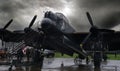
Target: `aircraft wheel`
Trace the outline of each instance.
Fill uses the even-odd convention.
[[[74,62],[76,65],[80,65],[82,63],[82,59],[81,59],[78,57],[77,56],[74,60]]]
[[[107,61],[107,55],[105,54],[103,54],[103,60],[106,61]]]
[[[89,64],[90,61],[88,57],[86,59],[86,64]]]

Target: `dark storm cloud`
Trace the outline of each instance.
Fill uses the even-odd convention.
[[[13,24],[11,24],[9,29],[22,29],[28,25],[34,15],[37,14],[39,16],[38,19],[39,20],[41,20],[43,16],[43,11],[49,10],[58,11],[65,8],[67,5],[70,10],[69,11],[70,12],[71,12],[67,17],[72,25],[73,27],[77,29],[77,31],[88,31],[90,27],[90,25],[87,19],[85,12],[88,11],[89,11],[92,17],[93,21],[95,25],[100,27],[103,28],[111,28],[119,24],[120,22],[119,23],[120,14],[119,16],[120,9],[119,11],[120,4],[120,0],[0,0],[0,27],[3,27],[7,21],[9,21],[12,17],[14,20]],[[68,11],[66,12],[68,15]]]
[[[120,0],[76,0],[77,6],[76,4],[76,8],[80,8],[84,10],[85,11],[89,11],[91,13],[93,20],[94,24],[102,28],[111,28],[117,26],[119,23],[120,25],[120,20],[119,22],[120,16],[120,12],[119,7],[120,9],[120,3],[119,5],[120,1]]]
[[[120,6],[119,2],[120,4],[120,0],[81,0],[83,1],[79,0],[76,0],[78,4],[76,5],[79,5],[81,7],[91,8],[95,8],[104,7],[109,5],[110,7],[110,5],[115,6]]]
[[[38,12],[38,10],[40,11],[44,8],[42,7],[47,8],[53,8],[60,9],[65,5],[63,4],[67,1],[62,0],[58,1],[59,0],[51,0],[53,1],[49,0],[0,0],[0,24],[1,22],[0,27],[4,26],[6,21],[11,20],[9,19],[14,18],[14,22],[12,22],[16,24],[14,26],[14,24],[9,28],[11,29],[15,28],[16,29],[20,29],[29,24],[25,24],[28,23],[29,23],[29,22],[33,16],[33,15],[38,13],[37,11],[36,13],[36,9]],[[41,15],[40,13],[42,12],[40,12],[39,11],[39,15]]]
[[[120,24],[120,12],[115,12],[111,14],[109,14],[105,17],[104,17],[100,23],[102,23],[99,25],[105,28],[111,28],[116,26]]]
[[[24,8],[23,5],[17,2],[11,0],[5,1],[7,0],[0,0],[0,15],[1,13],[0,18],[0,23],[4,25],[0,26],[3,27],[9,20],[13,18],[13,19],[17,17],[17,13],[19,9],[23,9]],[[21,24],[16,21],[14,21],[12,22],[16,24],[16,25],[12,27],[16,27],[14,28],[18,27],[17,28],[21,27]],[[15,26],[17,25],[20,27]]]

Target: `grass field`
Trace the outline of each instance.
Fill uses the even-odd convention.
[[[73,57],[69,56],[65,54],[62,56],[61,53],[55,53],[55,57],[58,58],[74,58],[78,55],[76,54],[74,54]],[[113,54],[108,54],[107,57],[108,55],[108,59],[113,60],[120,60],[120,54],[117,54],[116,56]]]
[[[120,54],[117,54],[116,56],[113,54],[108,54],[108,59],[113,60],[120,60]]]
[[[66,55],[65,53],[62,57],[62,54],[57,52],[56,54],[55,52],[55,57],[60,58],[74,58],[78,55],[76,54],[75,54],[72,56]]]

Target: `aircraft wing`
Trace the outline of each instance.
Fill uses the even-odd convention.
[[[20,41],[24,40],[24,35],[25,35],[24,31],[20,31],[16,32],[14,31],[11,36],[12,37],[14,38],[10,38],[11,41],[16,42],[22,42]]]
[[[120,50],[120,32],[116,32],[114,33],[101,33],[103,34],[102,39],[103,42],[101,43],[105,44],[106,47],[108,47],[109,51],[113,51]],[[77,44],[81,44],[84,40],[85,38],[86,40],[86,36],[87,37],[89,33],[87,32],[84,32],[80,33],[70,33],[66,35],[68,35],[73,39],[71,40],[77,43]],[[93,42],[91,41],[95,38],[94,35],[93,33],[88,39],[90,40],[85,41],[89,43],[89,42]],[[88,47],[84,50],[89,50],[90,47]],[[100,39],[100,38],[99,37],[99,39]]]
[[[4,34],[3,38],[2,36],[3,40],[3,41],[8,42],[21,42],[22,41],[24,37],[24,33],[22,32],[13,32],[5,30],[7,31],[3,32]]]
[[[109,36],[111,37],[109,41],[108,48],[109,46],[109,51],[111,51],[120,50],[120,32],[115,32],[114,35]]]
[[[78,44],[82,43],[82,41],[86,38],[89,33],[87,32],[81,32],[79,33],[68,33],[67,35],[71,37],[72,39],[72,41],[76,42]]]

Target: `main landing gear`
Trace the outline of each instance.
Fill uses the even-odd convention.
[[[37,49],[34,53],[33,58],[33,63],[36,67],[36,65],[40,67],[41,69],[43,65],[44,56],[43,53],[42,53],[38,50]]]
[[[77,57],[74,59],[74,63],[77,65],[81,65],[82,63],[82,61],[83,59],[79,57]],[[89,64],[90,61],[88,56],[86,59],[86,64]]]
[[[98,68],[99,69],[101,65],[102,58],[102,54],[99,50],[99,52],[94,52],[93,54],[93,58],[94,68]],[[81,65],[82,63],[82,59],[80,57],[76,57],[74,60],[74,63],[77,65]],[[90,60],[88,56],[86,59],[86,64],[89,64],[90,62]]]
[[[77,56],[74,60],[75,65],[79,65],[82,64],[82,59],[78,57]]]
[[[101,52],[94,52],[93,60],[94,62],[94,67],[96,68],[100,68],[101,63],[102,59],[102,57]]]

